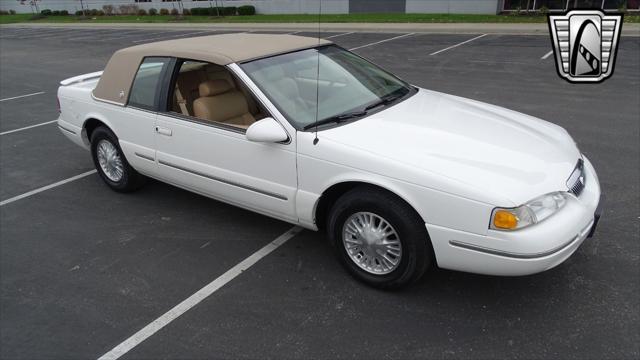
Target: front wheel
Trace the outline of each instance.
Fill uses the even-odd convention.
[[[402,287],[419,280],[433,261],[433,252],[424,222],[414,210],[401,199],[394,195],[374,188],[362,187],[350,191],[337,200],[331,211],[328,221],[328,235],[340,261],[349,272],[358,279],[372,286],[389,289]]]
[[[119,145],[117,138],[113,132],[107,128],[101,126],[94,130],[91,137],[91,151],[94,164],[101,177],[108,186],[112,189],[119,192],[130,192],[139,188],[144,182],[144,176],[140,174],[130,166],[123,153]]]

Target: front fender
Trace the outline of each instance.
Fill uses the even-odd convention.
[[[316,213],[319,201],[323,193],[337,184],[348,182],[356,182],[378,186],[395,194],[408,203],[421,216],[425,223],[473,233],[481,235],[486,235],[493,205],[476,201],[393,178],[356,169],[302,155],[298,160],[299,174],[299,189],[296,206],[301,223],[305,226],[315,228]]]

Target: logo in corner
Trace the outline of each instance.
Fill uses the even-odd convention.
[[[602,82],[613,74],[623,18],[622,14],[606,14],[599,10],[572,10],[563,15],[549,15],[548,20],[553,46],[558,74],[563,78],[572,83],[595,83]]]

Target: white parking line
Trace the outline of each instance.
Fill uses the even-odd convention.
[[[20,37],[18,38],[33,39],[42,39],[49,38],[66,36],[75,34],[77,30],[65,29],[51,29],[53,30],[45,31],[37,30],[32,34],[28,36]]]
[[[441,50],[435,52],[428,55],[432,56],[443,52],[457,47],[462,45],[473,41],[481,38],[489,34],[484,34],[479,36],[478,36],[460,43],[456,44]]]
[[[118,33],[117,36],[103,37],[98,39],[97,41],[106,41],[117,40],[122,39],[128,37],[133,37],[137,36],[142,35],[144,34],[144,30],[138,29],[136,30],[126,31]]]
[[[402,35],[387,39],[371,43],[356,47],[349,49],[351,51],[374,45],[398,39],[410,36],[416,34],[414,33],[408,33]]]
[[[110,36],[119,32],[118,31],[110,30],[106,29],[108,30],[93,30],[80,32],[79,36],[68,38],[67,37],[66,41],[73,41],[94,40],[98,40],[96,39],[103,35]]]
[[[543,56],[542,55],[541,60],[545,60],[546,59],[553,54],[553,50],[551,51],[550,51]]]
[[[4,36],[7,38],[32,38],[51,35],[63,33],[66,31],[63,29],[55,29],[43,30],[34,28],[27,31],[23,31],[19,33],[10,34],[9,36]]]
[[[204,30],[206,31],[202,31],[187,33],[175,34],[170,36],[166,36],[153,38],[149,38],[137,40],[132,41],[132,43],[138,43],[147,41],[160,40],[177,37],[186,36],[205,33],[210,32],[215,32],[215,30]]]
[[[284,34],[287,35],[292,35],[297,34],[303,31],[293,31],[295,32],[291,32]]]
[[[355,32],[345,32],[347,33],[343,33],[339,34],[326,37],[325,39],[328,39],[342,36],[352,34]]]
[[[0,201],[0,207],[14,202],[31,196],[42,192],[65,184],[85,177],[93,174],[97,172],[95,169],[90,171],[86,172],[58,182],[45,186],[14,197],[10,198],[6,200]]]
[[[53,123],[57,122],[59,120],[54,120],[29,126],[12,130],[5,131],[0,133],[0,137],[2,135],[5,135],[17,132],[29,129],[42,126]]]
[[[138,30],[138,33],[134,34],[131,34],[123,36],[124,37],[134,37],[138,36],[146,38],[147,36],[152,35],[154,36],[162,34],[166,34],[170,32],[166,30],[160,31],[145,32],[143,28],[142,30]]]
[[[179,317],[221,288],[226,284],[248,269],[260,260],[285,243],[290,239],[302,231],[302,228],[295,226],[286,232],[230,269],[207,285],[140,330],[105,354],[97,360],[114,360],[119,358]]]
[[[35,92],[37,93],[32,93],[18,96],[1,99],[0,98],[0,102],[22,98],[27,97],[43,94],[46,92]]]

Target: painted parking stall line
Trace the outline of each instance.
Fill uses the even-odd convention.
[[[74,32],[73,37],[68,38],[67,41],[76,41],[95,40],[99,41],[102,36],[106,36],[109,37],[114,35],[118,33],[118,30],[104,29],[92,29],[88,31],[81,31],[78,37],[74,35],[78,34]]]
[[[189,36],[194,35],[208,33],[215,33],[215,30],[206,30],[204,31],[200,31],[188,33],[184,33],[176,34],[169,36],[165,36],[147,39],[134,40],[132,43],[138,43],[148,41],[160,40],[172,38],[177,38],[185,36]]]
[[[150,32],[148,33],[142,32],[138,35],[142,36],[142,38],[135,40],[130,41],[133,43],[141,43],[149,41],[153,41],[166,38],[168,34],[172,34],[172,32],[168,31],[164,30],[166,31],[162,31]]]
[[[51,120],[53,121],[49,121],[24,127],[16,129],[5,131],[0,133],[0,136],[22,131],[42,126],[54,123],[55,123],[59,120]]]
[[[0,103],[1,102],[18,99],[32,96],[44,94],[46,92],[42,91],[41,92],[37,92],[28,94],[21,95],[7,98],[0,99]]]
[[[29,28],[24,31],[16,32],[11,33],[7,35],[3,35],[2,38],[18,38],[22,39],[24,38],[43,37],[48,35],[55,34],[63,33],[65,31],[62,29],[48,29],[42,30],[42,28]]]
[[[113,360],[118,359],[173,321],[210,296],[225,285],[255,264],[261,259],[265,257],[299,233],[303,230],[301,227],[295,226],[245,259],[186,299],[115,347],[105,354],[101,356],[98,360]]]
[[[553,54],[553,50],[550,51],[541,57],[541,60],[544,60],[548,58]]]
[[[347,35],[353,34],[356,32],[345,32],[347,33],[343,33],[335,35],[329,36],[324,39],[327,39],[334,38]]]
[[[6,200],[0,201],[0,207],[17,201],[37,194],[45,191],[83,178],[92,175],[98,172],[95,170],[91,170],[64,180],[59,181],[55,183],[48,185],[42,187],[28,192],[8,199]]]
[[[18,36],[15,38],[24,39],[47,39],[54,38],[60,36],[65,36],[73,34],[76,30],[66,29],[51,29],[49,30],[33,29],[33,32],[31,33]]]
[[[471,42],[486,36],[489,34],[483,34],[479,36],[473,38],[454,45],[448,47],[440,50],[433,53],[429,54],[431,56],[436,55],[441,53],[452,49]]]
[[[371,46],[391,41],[411,36],[415,34],[416,33],[408,33],[402,35],[379,41],[359,46],[352,48],[348,49],[351,51]]]
[[[115,36],[103,37],[99,39],[96,40],[98,41],[103,41],[120,40],[126,38],[134,37],[136,36],[145,35],[145,34],[144,30],[141,30],[138,29],[134,30],[124,31],[119,33]]]

